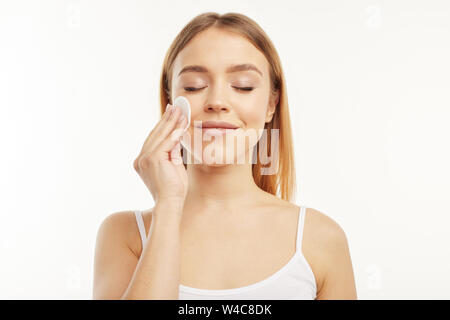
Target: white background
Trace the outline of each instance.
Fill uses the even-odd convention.
[[[338,222],[348,237],[359,299],[448,299],[450,282],[449,226],[450,154],[448,146],[450,111],[450,1],[363,1],[242,1],[109,1],[10,1],[0,0],[0,195],[1,199],[0,246],[0,299],[91,299],[95,239],[99,225],[106,216],[117,211],[150,208],[154,201],[132,166],[144,140],[158,119],[159,80],[164,54],[182,27],[197,14],[208,11],[244,13],[256,21],[266,31],[278,50],[285,73],[294,132],[298,190],[296,202],[320,210]]]

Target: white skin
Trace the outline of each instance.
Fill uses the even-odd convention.
[[[195,36],[188,45],[178,54],[173,67],[171,101],[181,94],[191,102],[191,124],[188,130],[189,137],[194,137],[194,127],[195,121],[204,121],[208,120],[225,121],[233,124],[245,131],[263,129],[266,122],[270,122],[274,112],[278,97],[271,94],[268,62],[264,55],[246,39],[236,34],[215,28],[211,28]],[[217,159],[208,158],[207,146],[214,143],[214,137],[208,142],[205,137],[202,147],[203,152],[199,155],[203,160],[203,164],[187,164],[187,176],[188,186],[186,204],[195,203],[196,207],[206,209],[212,212],[223,212],[224,208],[235,208],[241,206],[244,199],[256,199],[265,194],[255,183],[252,174],[251,153],[253,145],[249,148],[247,143],[245,150],[246,154],[246,160],[244,164],[237,164],[237,154],[235,154],[231,164],[225,163],[225,158]],[[246,70],[227,73],[226,69],[232,65],[253,64],[262,74],[252,70]],[[203,66],[208,71],[204,72],[187,71],[177,75],[185,66]],[[252,91],[245,91],[237,89],[252,87]],[[189,149],[194,152],[193,138]],[[201,90],[191,91],[184,88],[195,88]],[[217,164],[212,160],[222,161],[222,164]],[[224,143],[223,155],[227,151]],[[231,148],[235,148],[235,144],[231,144]]]
[[[94,299],[139,298],[164,298],[175,299],[179,283],[199,288],[212,289],[235,288],[258,282],[268,277],[281,268],[289,261],[296,249],[295,244],[299,207],[294,205],[260,189],[253,180],[251,164],[188,164],[187,171],[180,161],[179,142],[170,138],[171,134],[187,124],[186,119],[176,124],[181,112],[176,108],[172,116],[167,112],[151,132],[133,165],[157,203],[154,212],[144,212],[144,222],[149,241],[145,251],[142,247],[133,211],[111,214],[103,223],[97,235],[94,281]],[[195,121],[220,120],[230,122],[245,130],[264,128],[264,123],[272,120],[278,97],[270,94],[269,66],[265,56],[246,39],[236,34],[215,28],[211,28],[195,36],[177,56],[173,67],[171,101],[181,94],[190,100],[192,114],[189,134],[193,135]],[[356,299],[356,290],[348,245],[345,233],[335,221],[314,208],[307,208],[306,213],[302,247],[297,249],[301,250],[312,269],[317,286],[317,299]],[[262,71],[262,76],[253,71],[225,72],[229,66],[250,63]],[[191,65],[202,65],[208,72],[188,72],[178,77],[179,70]],[[255,87],[251,92],[240,91],[233,87]],[[205,88],[194,92],[185,92],[185,87]],[[204,147],[212,142],[202,142]]]

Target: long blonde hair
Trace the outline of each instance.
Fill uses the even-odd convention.
[[[269,175],[261,175],[262,164],[258,161],[252,165],[252,172],[255,183],[263,190],[277,196],[281,195],[282,199],[289,201],[295,196],[296,181],[291,123],[288,109],[288,105],[285,81],[279,57],[274,45],[264,31],[255,21],[240,13],[232,13],[220,14],[213,12],[207,12],[194,17],[181,31],[176,37],[167,51],[163,64],[160,82],[160,93],[161,115],[163,115],[166,105],[170,103],[171,91],[170,87],[172,74],[173,63],[178,54],[187,44],[193,38],[199,33],[211,27],[226,29],[242,36],[247,39],[264,54],[269,64],[272,95],[279,91],[279,99],[272,120],[264,125],[267,133],[267,150],[271,154],[271,129],[279,129],[278,167],[275,174]]]

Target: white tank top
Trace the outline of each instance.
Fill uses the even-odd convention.
[[[202,289],[179,285],[179,300],[215,300],[213,299],[226,300],[230,299],[239,300],[278,300],[282,299],[289,300],[315,300],[317,289],[314,273],[302,252],[302,241],[306,207],[300,205],[296,241],[296,251],[289,261],[280,269],[269,277],[255,283],[241,287],[229,289]],[[142,241],[142,245],[144,248],[145,239],[147,238],[141,211],[135,210],[136,219]]]

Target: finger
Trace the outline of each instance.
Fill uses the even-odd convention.
[[[171,113],[170,104],[166,104],[166,109],[160,120],[157,124],[151,131],[144,142],[141,150],[141,154],[147,151],[150,151],[156,148],[159,142],[155,141],[155,137],[157,137],[159,132],[164,124],[165,121],[170,117]]]
[[[160,144],[157,148],[159,153],[160,152],[165,152],[170,153],[175,146],[180,140],[181,137],[184,133],[183,126],[186,126],[187,122],[186,118],[183,115],[183,119],[180,122],[176,123],[176,125],[173,131],[167,136],[165,140],[162,140]]]
[[[182,148],[181,141],[179,144],[180,146],[179,151],[178,151],[180,155],[178,159],[179,160],[175,160],[174,166],[180,177],[182,177],[186,175],[186,168],[183,161],[183,157],[181,156],[181,152]],[[187,125],[187,122],[186,123]]]
[[[162,126],[156,131],[152,141],[151,144],[153,147],[152,149],[160,145],[162,141],[164,141],[177,127],[177,122],[182,113],[180,109],[180,108],[175,107],[174,111],[165,119],[162,122]]]
[[[170,157],[172,161],[175,165],[181,165],[183,164],[183,160],[181,154],[181,143],[180,141],[182,137],[182,133],[178,139],[177,137],[177,141],[175,145],[171,150],[170,153]],[[179,132],[184,133],[184,129],[187,124],[187,120],[185,116],[181,115],[177,123],[177,130],[182,130]]]
[[[170,152],[170,158],[172,162],[176,165],[180,165],[182,164],[181,149],[181,143],[178,141]]]

